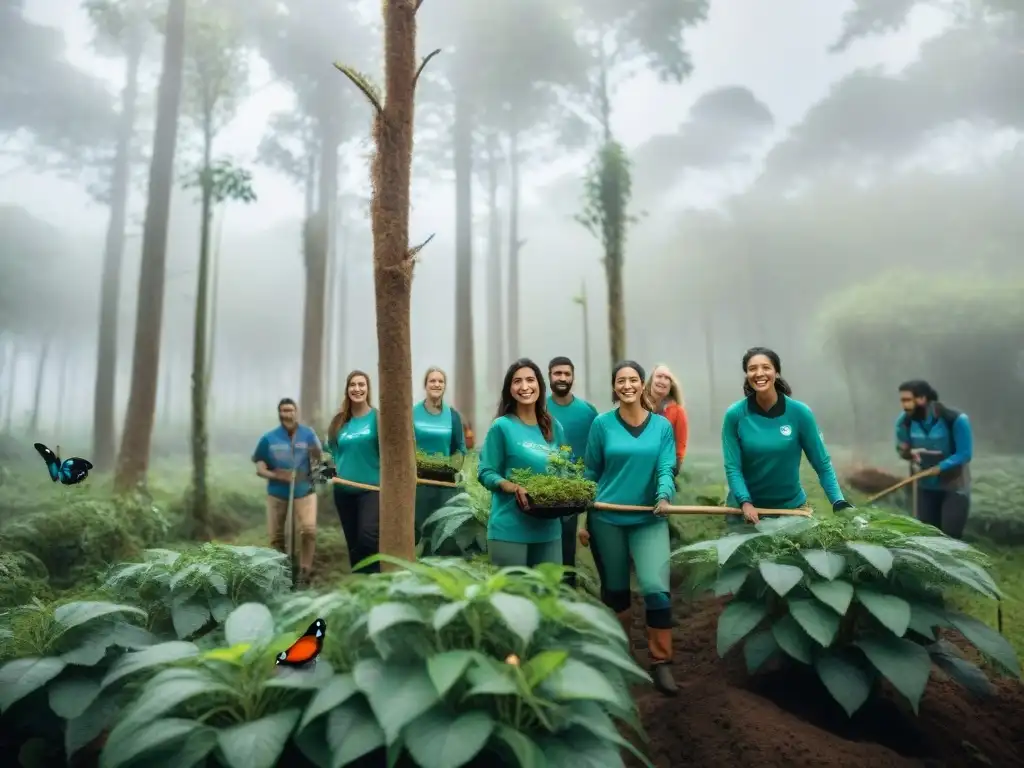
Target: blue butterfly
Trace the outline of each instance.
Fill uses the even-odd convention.
[[[59,482],[65,485],[72,485],[80,483],[87,478],[89,472],[94,466],[87,460],[77,457],[70,458],[63,461],[48,447],[40,443],[35,443],[34,447],[46,463],[52,482]]]

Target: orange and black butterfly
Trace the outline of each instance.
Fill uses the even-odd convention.
[[[318,618],[310,626],[302,636],[286,650],[281,652],[276,658],[276,665],[299,668],[312,666],[322,650],[326,628],[326,623],[322,618]]]

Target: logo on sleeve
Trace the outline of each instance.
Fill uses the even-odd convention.
[[[780,427],[780,431],[781,435],[785,437],[789,437],[792,433],[792,427],[789,425],[784,425]]]

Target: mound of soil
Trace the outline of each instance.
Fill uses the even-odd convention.
[[[898,483],[905,478],[893,474],[884,470],[867,466],[860,466],[845,472],[843,479],[843,484],[864,494],[875,494],[887,489]]]
[[[719,659],[716,649],[716,624],[725,601],[708,599],[689,604],[677,600],[673,672],[680,689],[679,696],[667,699],[646,685],[634,691],[648,742],[642,748],[658,768],[674,768],[685,765],[704,766],[803,768],[833,766],[876,768],[963,768],[983,766],[1010,768],[1024,765],[1024,687],[1019,682],[993,679],[998,694],[987,700],[976,699],[952,682],[932,677],[916,717],[907,702],[892,690],[884,689],[882,695],[849,718],[829,695],[811,669],[798,665],[749,677],[740,651]],[[647,650],[641,602],[635,606],[631,642],[637,651]]]

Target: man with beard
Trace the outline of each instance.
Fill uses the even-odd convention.
[[[574,365],[568,357],[560,356],[550,360],[548,371],[551,394],[548,399],[548,409],[554,419],[561,424],[574,461],[584,457],[591,426],[598,414],[596,408],[588,402],[572,394],[574,379]],[[573,514],[562,518],[562,546],[563,566],[575,567],[578,523],[579,514]],[[575,574],[566,574],[566,580],[572,587],[576,584]]]
[[[939,400],[938,394],[925,380],[911,380],[898,386],[903,411],[896,420],[895,431],[897,453],[910,463],[911,473],[927,470],[930,475],[918,481],[917,508],[913,512],[917,519],[934,526],[953,538],[962,538],[970,507],[970,464],[973,454],[973,434],[967,415],[944,406]]]
[[[291,545],[299,549],[299,583],[307,583],[312,569],[315,547],[317,508],[317,500],[312,475],[312,464],[321,460],[322,445],[313,428],[299,423],[297,406],[294,400],[285,397],[278,404],[279,425],[262,436],[252,456],[259,476],[267,480],[267,522],[270,547],[285,552],[285,529],[288,507],[291,501],[298,541]]]

